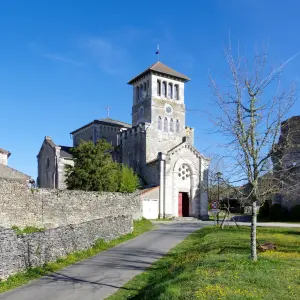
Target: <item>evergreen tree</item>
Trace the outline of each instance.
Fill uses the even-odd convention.
[[[84,142],[72,150],[74,166],[66,165],[66,182],[68,189],[84,190],[89,191],[126,192],[134,192],[137,188],[138,180],[132,169],[121,165],[113,161],[111,155],[112,146],[105,140],[99,140],[95,146],[93,142]]]

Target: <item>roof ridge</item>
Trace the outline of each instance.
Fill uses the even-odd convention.
[[[190,79],[190,78],[183,74],[169,67],[163,63],[159,61],[157,61],[148,68],[142,72],[140,73],[129,81],[128,80],[128,84],[131,84],[139,78],[145,74],[150,71],[154,71],[160,73],[169,75],[174,77],[183,79],[185,81],[189,81]]]

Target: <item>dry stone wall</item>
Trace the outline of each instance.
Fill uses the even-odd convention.
[[[43,189],[30,189],[24,181],[0,179],[0,226],[9,228],[15,225],[19,227],[32,226],[38,227],[53,228],[63,226],[70,224],[78,224],[97,219],[108,217],[115,217],[120,215],[131,216],[135,219],[141,218],[141,208],[140,197],[138,193],[131,194],[90,192],[65,190]]]
[[[64,226],[30,234],[17,235],[14,230],[8,229],[0,228],[0,280],[4,279],[13,274],[24,270],[30,267],[40,266],[48,262],[54,261],[72,252],[89,248],[94,244],[96,240],[101,239],[108,241],[122,235],[132,232],[133,228],[133,220],[131,216],[120,216],[116,217],[108,217],[78,224]]]

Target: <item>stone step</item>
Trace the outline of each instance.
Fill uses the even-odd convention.
[[[198,219],[194,217],[175,217],[174,220],[177,221],[197,221]]]

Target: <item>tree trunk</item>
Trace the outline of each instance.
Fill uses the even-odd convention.
[[[251,229],[251,260],[256,261],[257,261],[257,241],[256,234],[257,216],[257,201],[253,201],[252,204],[252,212]]]

